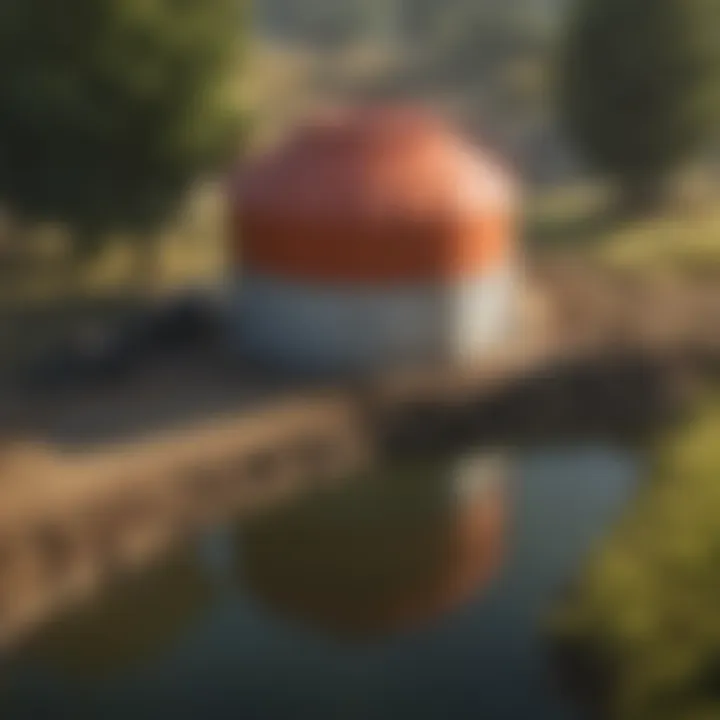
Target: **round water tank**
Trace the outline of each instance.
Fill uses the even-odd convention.
[[[232,184],[233,225],[232,246],[236,267],[235,327],[243,348],[263,360],[296,369],[327,370],[363,369],[391,364],[470,360],[501,340],[508,331],[513,285],[516,192],[510,175],[496,159],[474,147],[440,119],[424,111],[402,108],[345,111],[303,127],[276,151],[239,170]]]

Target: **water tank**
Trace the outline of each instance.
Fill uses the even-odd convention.
[[[339,112],[304,126],[277,149],[238,169],[231,186],[234,293],[232,323],[236,338],[244,351],[263,361],[297,370],[360,370],[404,363],[463,362],[476,358],[505,339],[510,329],[516,260],[515,227],[516,192],[512,176],[492,154],[475,147],[438,116],[413,108],[373,108]]]

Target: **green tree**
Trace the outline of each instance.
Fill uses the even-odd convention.
[[[79,250],[93,250],[109,232],[122,232],[146,239],[169,217],[199,174],[218,165],[236,143],[240,115],[226,81],[236,66],[244,14],[238,0],[62,0],[0,0],[0,198],[27,221],[57,221],[67,224],[75,234]]]
[[[718,90],[720,86],[720,39],[718,32],[720,5],[717,0],[580,0],[570,27],[561,68],[561,104],[568,128],[580,148],[595,167],[619,183],[624,202],[634,211],[655,209],[666,197],[678,172],[706,146],[718,120]]]

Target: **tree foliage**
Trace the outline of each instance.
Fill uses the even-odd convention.
[[[0,0],[0,199],[29,220],[50,220],[68,223],[81,237],[96,238],[108,231],[150,232],[172,211],[193,179],[224,157],[235,141],[239,118],[224,80],[238,58],[238,36],[244,19],[237,0],[62,0]]]
[[[718,119],[718,90],[720,86],[720,3],[716,0],[580,0],[571,25],[562,63],[561,102],[568,128],[589,161],[601,171],[621,182],[628,199],[652,199],[667,181],[706,144]]]
[[[661,439],[650,464],[654,472],[623,520],[592,557],[569,597],[561,605],[553,624],[559,642],[579,648],[601,675],[594,680],[604,680],[608,716],[626,720],[645,719],[715,718],[720,716],[720,695],[717,688],[720,669],[720,624],[717,610],[720,603],[719,561],[720,553],[720,488],[718,481],[720,466],[717,438],[720,431],[720,406],[714,396],[695,418]]]

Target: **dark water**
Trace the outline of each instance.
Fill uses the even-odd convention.
[[[528,451],[511,458],[484,454],[471,455],[437,466],[405,467],[315,492],[236,525],[214,529],[195,547],[179,552],[143,576],[122,584],[93,606],[45,630],[0,676],[0,715],[4,720],[56,718],[131,719],[197,718],[382,720],[402,718],[446,720],[470,718],[548,720],[584,717],[559,692],[538,629],[559,588],[581,564],[593,542],[601,537],[633,491],[637,473],[634,456],[621,450],[591,446]]]

